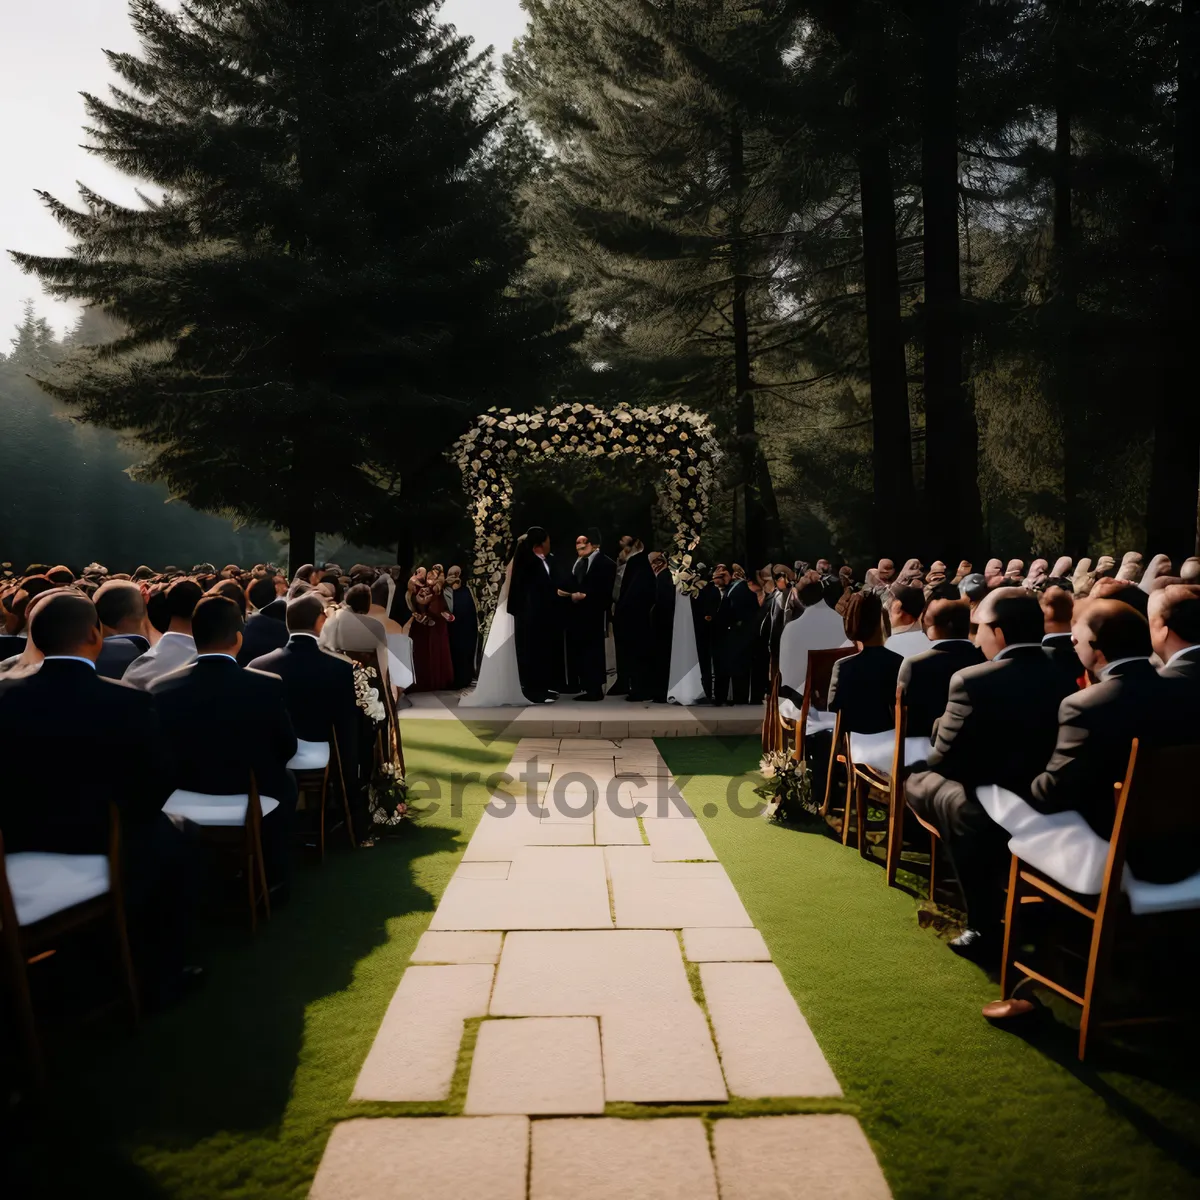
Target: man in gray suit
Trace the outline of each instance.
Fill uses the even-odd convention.
[[[169,620],[168,629],[152,647],[130,664],[122,678],[124,683],[146,690],[159,678],[192,662],[197,656],[191,625],[193,611],[203,595],[200,585],[190,578],[182,578],[171,584],[165,595],[165,610]]]

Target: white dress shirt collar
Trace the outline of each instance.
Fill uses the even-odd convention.
[[[1169,666],[1183,656],[1191,653],[1196,650],[1200,649],[1200,644],[1183,647],[1170,656],[1165,665]]]
[[[95,671],[97,666],[94,661],[85,657],[70,655],[53,655],[44,657],[43,662],[58,661],[72,661],[85,663]]]
[[[319,642],[319,636],[309,631],[289,631],[289,638],[295,638],[302,637],[311,639]]]
[[[1042,648],[1042,643],[1037,642],[1033,643],[1015,643],[1006,646],[994,656],[993,661],[998,661],[1002,659],[1012,651],[1019,649],[1030,648]]]
[[[1060,638],[1064,637],[1070,639],[1071,635],[1069,631],[1058,632],[1045,634],[1042,639],[1042,643],[1043,645],[1052,639]]]
[[[225,658],[236,663],[236,659],[234,655],[222,652],[209,652],[211,653],[200,654],[196,656],[196,661],[200,661],[204,659]]]
[[[937,646],[955,643],[962,643],[973,644],[970,638],[949,637],[951,638],[946,638],[930,639],[931,646]]]
[[[1110,662],[1101,670],[1099,677],[1101,679],[1107,678],[1114,668],[1122,664],[1137,661],[1149,662],[1149,656],[1126,656]]]
[[[160,643],[168,638],[182,639],[194,647],[194,638],[189,634],[185,634],[175,631],[168,631],[162,634],[159,640]]]

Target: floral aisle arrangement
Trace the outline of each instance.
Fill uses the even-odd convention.
[[[707,582],[703,575],[704,568],[702,564],[694,564],[692,555],[684,553],[680,558],[671,558],[670,567],[674,584],[678,593],[691,599],[697,599]]]
[[[407,783],[399,764],[392,758],[376,762],[368,787],[368,811],[374,826],[395,827],[412,817],[412,810],[407,801]],[[378,669],[355,662],[353,666],[357,705],[371,724],[377,738],[381,727],[387,727],[388,712],[380,691]],[[384,744],[390,744],[391,738],[385,731]]]
[[[520,415],[507,408],[490,409],[454,445],[449,455],[462,472],[475,530],[475,575],[481,618],[493,612],[503,577],[513,494],[511,475],[518,465],[569,456],[616,459],[628,457],[654,461],[663,467],[668,485],[659,494],[669,523],[676,529],[673,539],[676,555],[685,555],[697,547],[708,511],[717,466],[723,456],[712,426],[705,416],[681,404],[641,407],[622,404],[608,409],[584,403],[566,403]]]
[[[804,761],[799,762],[786,752],[771,751],[764,755],[760,763],[760,770],[765,782],[754,790],[768,802],[764,817],[784,821],[797,821],[808,815],[816,815],[817,807],[812,796],[811,776]]]

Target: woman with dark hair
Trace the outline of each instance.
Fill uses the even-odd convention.
[[[443,594],[443,582],[439,567],[432,567],[427,572],[423,583],[412,582],[416,585],[410,594],[410,605],[413,610],[413,620],[409,630],[412,640],[415,681],[411,691],[437,691],[450,689],[454,681],[454,670],[450,652],[449,623],[454,619],[447,606]]]
[[[470,686],[474,678],[479,634],[478,610],[474,595],[466,581],[461,566],[452,565],[446,575],[447,590],[451,598],[451,605],[454,621],[449,630],[451,654],[454,667],[454,686],[458,689],[464,689]]]
[[[904,658],[885,647],[882,603],[879,594],[864,591],[851,594],[845,605],[844,626],[847,639],[856,645],[858,653],[836,661],[834,665],[829,694],[829,711],[841,713],[843,733],[877,733],[891,728],[895,718],[895,700],[898,674]]]

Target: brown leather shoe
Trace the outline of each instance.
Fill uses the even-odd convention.
[[[1041,1005],[1030,1000],[1018,998],[991,1001],[982,1008],[982,1015],[991,1022],[1004,1024],[1029,1019],[1039,1012]]]

